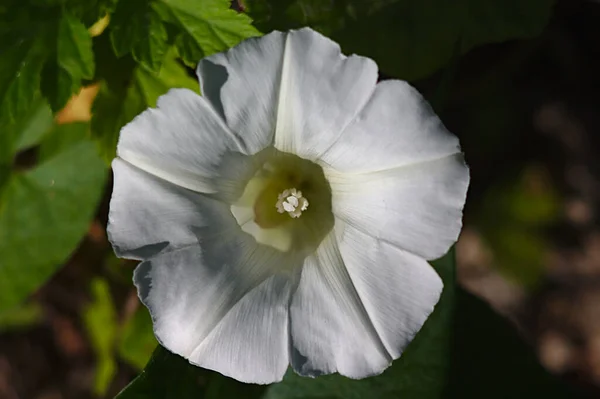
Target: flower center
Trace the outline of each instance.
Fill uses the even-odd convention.
[[[305,254],[314,250],[333,227],[333,218],[330,187],[320,166],[297,156],[271,148],[253,156],[254,174],[247,180],[242,195],[231,205],[231,210],[243,231],[252,235],[259,243],[268,245],[282,251]]]
[[[301,213],[307,209],[309,204],[307,199],[302,196],[302,192],[294,188],[290,188],[292,189],[287,189],[278,195],[278,199],[275,205],[276,208],[279,213],[286,213],[293,218],[298,218],[303,214]]]

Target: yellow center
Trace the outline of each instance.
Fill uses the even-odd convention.
[[[269,245],[282,251],[301,252],[313,252],[333,226],[333,217],[331,209],[331,190],[321,167],[314,163],[294,155],[271,149],[258,155],[259,159],[255,173],[248,181],[242,195],[232,206],[232,212],[243,230],[254,236],[262,244]]]

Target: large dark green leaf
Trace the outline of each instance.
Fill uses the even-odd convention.
[[[521,399],[539,398],[552,399],[575,399],[581,396],[559,380],[551,375],[540,365],[534,352],[519,335],[513,326],[502,317],[494,312],[486,303],[463,290],[457,290],[456,305],[456,313],[449,384],[443,398],[480,399],[504,399],[508,398]]]
[[[0,194],[0,311],[16,305],[51,276],[75,248],[86,231],[101,195],[106,174],[106,168],[96,153],[93,143],[87,138],[88,124],[60,125],[44,139],[39,150],[39,163],[32,169],[20,170],[16,168],[10,168]]]
[[[481,44],[535,36],[540,33],[549,18],[554,0],[458,0],[454,1],[432,0],[247,0],[250,15],[254,18],[257,26],[265,32],[274,29],[284,30],[309,25],[329,36],[341,44],[344,52],[369,56],[377,61],[382,71],[395,77],[410,80],[422,78],[437,70],[451,59],[455,47],[460,46],[463,53]]]
[[[208,399],[237,398],[252,399],[259,398],[265,386],[244,384],[216,373],[193,366],[185,359],[171,353],[161,346],[158,345],[143,372],[118,395],[116,399]]]

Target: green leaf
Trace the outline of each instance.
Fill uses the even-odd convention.
[[[113,301],[107,281],[101,278],[96,278],[91,282],[92,301],[86,308],[83,314],[85,325],[97,358],[94,391],[97,395],[101,396],[105,394],[116,372],[116,361],[114,357],[114,346],[117,336],[117,318]]]
[[[4,164],[8,168],[12,167],[12,163],[14,158],[18,152],[38,144],[44,135],[49,131],[53,124],[53,115],[46,101],[39,98],[28,105],[30,107],[24,111],[18,121],[9,123],[7,115],[0,116],[0,164]]]
[[[129,122],[146,108],[146,104],[142,97],[136,82],[134,81],[130,86],[123,90],[111,90],[106,83],[102,84],[93,104],[92,111],[92,134],[97,143],[102,158],[108,164],[114,159],[120,130],[125,124]]]
[[[339,43],[346,54],[355,53],[373,58],[385,74],[408,80],[423,78],[434,72],[450,60],[457,44],[463,53],[480,44],[505,41],[510,39],[535,37],[542,31],[550,16],[554,0],[459,0],[452,2],[441,0],[351,0],[332,1],[312,0],[247,0],[250,14],[259,28],[265,32],[275,29],[284,30],[308,25],[324,33]]]
[[[92,79],[94,72],[94,64],[90,36],[84,24],[60,5],[53,7],[41,4],[36,7],[21,3],[10,4],[6,16],[9,20],[0,25],[0,52],[2,59],[0,66],[0,101],[2,105],[0,116],[4,115],[8,121],[15,121],[22,112],[26,111],[41,90],[55,112],[64,106],[71,95],[79,90],[82,79]]]
[[[29,328],[42,322],[43,320],[43,309],[39,304],[33,303],[26,303],[10,309],[0,312],[0,332],[23,330]]]
[[[232,379],[223,376],[217,373],[193,366],[186,360],[181,357],[170,352],[161,346],[157,346],[150,360],[141,374],[135,379],[115,398],[118,399],[208,399],[235,398],[253,399],[260,397],[266,387],[259,385],[244,384]]]
[[[80,124],[73,126],[65,125],[59,126],[45,138],[41,145],[40,154],[46,154],[35,168],[27,170],[10,170],[0,196],[0,288],[0,312],[18,304],[42,284],[56,271],[75,248],[87,230],[101,195],[106,175],[106,168],[96,153],[93,143],[87,139],[88,124]],[[68,145],[56,146],[54,141],[60,139],[64,133],[78,136]]]
[[[43,47],[36,36],[18,37],[0,37],[0,54],[2,54],[2,62],[0,62],[0,105],[0,117],[12,122],[23,112],[29,108],[39,90],[41,69],[45,58]]]
[[[157,9],[165,20],[178,27],[180,31],[175,42],[179,54],[188,65],[195,67],[200,59],[211,54],[225,50],[237,44],[244,39],[259,35],[258,31],[251,25],[252,20],[246,15],[238,13],[230,8],[230,0],[156,0],[155,4]]]
[[[440,300],[431,316],[401,357],[397,360],[381,375],[361,380],[353,380],[336,374],[313,379],[300,376],[289,370],[281,383],[275,384],[268,388],[265,399],[326,399],[397,398],[412,399],[441,398],[446,385],[449,370],[451,331],[455,291],[454,278],[454,250],[451,250],[446,256],[435,262],[434,266],[444,281],[444,290]]]
[[[30,111],[24,119],[24,126],[19,126],[16,130],[17,135],[14,147],[16,151],[21,151],[38,144],[45,134],[49,131],[53,124],[53,116],[50,108],[46,101],[40,98],[39,100],[34,102]]]
[[[463,290],[457,290],[456,305],[457,310],[454,326],[454,338],[452,348],[452,362],[448,388],[443,397],[469,399],[541,398],[550,399],[574,399],[583,397],[553,376],[540,365],[532,348],[525,343],[512,325],[491,309],[486,303]]]
[[[79,90],[84,79],[92,79],[94,75],[94,58],[92,50],[92,43],[90,35],[83,23],[73,16],[67,13],[62,13],[56,27],[56,34],[54,43],[55,49],[52,56],[46,63],[43,69],[41,87],[43,94],[47,97],[54,112],[58,111],[65,105],[72,95]]]
[[[141,370],[145,366],[157,345],[152,328],[152,321],[148,311],[144,306],[140,306],[126,323],[123,328],[118,349],[120,357],[134,367]]]
[[[168,48],[168,35],[159,14],[153,8],[150,0],[130,0],[119,2],[110,25],[110,39],[115,52],[119,58],[131,52],[136,61],[149,70],[158,73]]]

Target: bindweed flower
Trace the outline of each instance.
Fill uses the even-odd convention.
[[[228,51],[202,59],[197,70],[203,97],[185,89],[173,89],[159,99],[156,109],[148,109],[123,128],[113,166],[115,180],[109,218],[109,237],[118,256],[142,261],[133,275],[140,297],[152,315],[155,335],[164,347],[198,365],[245,382],[269,383],[281,380],[289,364],[299,375],[314,376],[336,372],[355,379],[382,373],[410,342],[438,302],[443,282],[427,261],[444,255],[458,237],[469,177],[456,137],[449,133],[417,91],[405,82],[391,79],[377,83],[377,66],[370,58],[342,55],[337,44],[308,28],[246,40]]]

